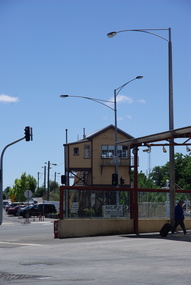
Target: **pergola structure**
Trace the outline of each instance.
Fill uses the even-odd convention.
[[[138,148],[144,146],[142,147],[148,146],[146,147],[157,146],[172,146],[170,145],[179,146],[186,146],[191,145],[191,126],[190,126],[182,128],[176,129],[175,129],[168,131],[151,135],[146,136],[138,138],[129,139],[129,140],[117,142],[121,144],[123,144],[127,146],[131,149],[133,149],[134,159],[134,189],[138,189]],[[138,233],[138,191],[134,191],[133,194],[133,204],[135,208],[134,211],[134,229],[135,233]],[[175,183],[173,183],[174,185],[170,185],[170,213],[174,214],[173,213],[175,205],[175,198],[174,200],[175,195]],[[177,139],[182,139],[185,141],[181,142],[176,142]],[[173,215],[171,215],[171,222],[173,222]],[[175,177],[175,174],[173,174],[173,177]]]
[[[174,146],[178,146],[182,145],[184,146],[191,145],[191,142],[188,141],[191,139],[191,126],[190,126],[182,128],[176,129],[175,129],[168,131],[151,135],[146,136],[138,138],[135,138],[123,141],[117,142],[120,144],[124,144],[131,147],[129,148],[131,148],[143,146],[165,146],[163,145],[169,146],[172,140],[175,139],[179,139],[181,138],[186,140],[182,143],[179,143],[174,141]],[[160,142],[163,141],[167,141],[163,143]]]

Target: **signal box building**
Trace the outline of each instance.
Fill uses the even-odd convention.
[[[130,170],[133,165],[130,154],[130,150],[127,146],[118,144],[117,148],[118,150],[118,154],[117,159],[115,156],[115,128],[112,124],[106,127],[87,136],[84,135],[84,138],[75,142],[69,143],[64,144],[65,164],[65,173],[67,177],[74,177],[73,185],[80,186],[103,186],[107,186],[112,184],[112,176],[115,172],[116,159],[118,160],[118,172],[119,184],[130,185]],[[134,138],[133,137],[120,129],[117,130],[118,141],[122,141]],[[70,184],[68,180],[68,185]]]

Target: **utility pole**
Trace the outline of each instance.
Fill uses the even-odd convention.
[[[49,201],[49,197],[50,187],[50,178],[49,180],[50,174],[50,161],[48,161],[48,168],[47,181],[47,201]]]
[[[44,195],[46,192],[46,166],[44,166]]]
[[[50,186],[50,169],[51,169],[50,165],[58,166],[56,165],[58,164],[52,163],[51,164],[49,160],[48,162],[47,165],[48,163],[47,172],[47,201],[49,201]]]

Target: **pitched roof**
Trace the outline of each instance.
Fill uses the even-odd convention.
[[[94,137],[100,134],[101,133],[105,132],[106,131],[111,128],[113,128],[115,131],[115,126],[112,124],[106,127],[101,129],[94,132],[89,135],[86,136],[87,139],[90,138]],[[134,137],[129,134],[118,128],[117,127],[118,132],[120,132],[129,137],[129,139],[133,139]]]
[[[91,139],[104,132],[111,128],[113,128],[115,131],[115,126],[112,124],[108,126],[98,130],[88,135],[84,138],[80,140],[70,143],[63,144],[65,145],[78,143],[82,143],[88,141],[92,140]],[[117,131],[123,134],[129,138],[129,139],[133,139],[134,137],[129,134],[118,128],[117,127]]]

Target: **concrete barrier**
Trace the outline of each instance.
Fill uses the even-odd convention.
[[[106,235],[123,234],[129,234],[134,233],[133,220],[127,219],[64,219],[58,221],[58,238],[80,237],[91,236]],[[169,222],[169,219],[139,219],[139,233],[155,232],[159,232],[162,227],[165,223]],[[191,219],[189,219],[184,221],[187,229],[191,229]]]

